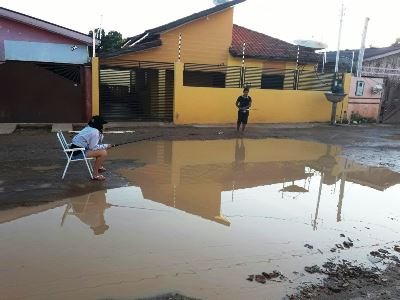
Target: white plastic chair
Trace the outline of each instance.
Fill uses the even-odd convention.
[[[85,161],[87,167],[91,178],[93,179],[93,169],[90,160],[92,160],[95,158],[87,158],[85,154],[85,148],[78,148],[70,149],[70,144],[67,143],[65,138],[61,130],[57,131],[57,136],[60,143],[65,154],[67,159],[67,163],[64,170],[62,177],[63,180],[64,178],[70,163],[72,162],[79,161]],[[73,154],[79,150],[82,154],[83,158],[81,157],[77,158],[73,158]]]

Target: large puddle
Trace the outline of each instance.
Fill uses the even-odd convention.
[[[316,276],[302,274],[306,265],[321,264],[329,259],[346,259],[372,265],[367,253],[380,248],[393,249],[393,245],[399,240],[399,209],[400,175],[384,168],[367,167],[340,157],[341,148],[322,144],[280,139],[244,140],[143,142],[123,146],[110,151],[110,159],[134,159],[145,164],[140,168],[118,170],[119,174],[129,180],[131,186],[95,193],[33,208],[22,208],[0,212],[0,281],[1,299],[133,299],[175,291],[187,296],[205,299],[280,299],[301,283],[317,280]],[[246,281],[247,275],[278,270],[288,278],[262,284]],[[355,243],[350,249],[338,249],[334,244],[341,244],[349,238]]]

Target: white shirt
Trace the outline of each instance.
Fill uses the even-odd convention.
[[[85,128],[80,131],[77,135],[73,137],[72,142],[75,145],[84,148],[88,150],[96,150],[107,149],[109,145],[110,144],[101,144],[102,140],[103,140],[103,136],[98,129],[88,126],[85,127]]]

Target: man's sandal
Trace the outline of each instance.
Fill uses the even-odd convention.
[[[98,170],[99,173],[102,173],[107,171],[107,169],[103,167],[100,167]]]
[[[99,181],[104,181],[106,178],[102,175],[96,175],[98,176],[93,176],[92,180]]]

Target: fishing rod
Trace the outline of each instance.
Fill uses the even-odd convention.
[[[148,138],[139,139],[132,141],[125,142],[114,144],[112,144],[112,147],[116,147],[128,144],[137,142],[141,141],[154,139],[163,136],[161,135],[156,135],[158,136],[146,137]]]

